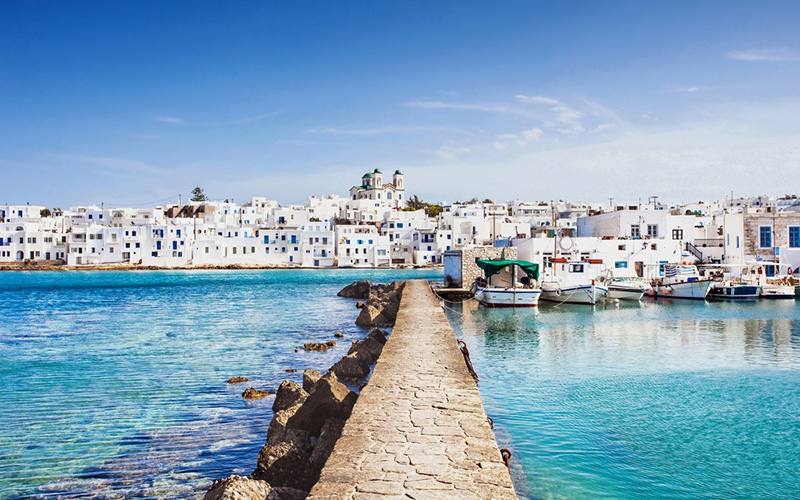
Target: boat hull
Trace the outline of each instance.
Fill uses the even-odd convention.
[[[717,284],[709,289],[707,299],[712,300],[755,300],[759,298],[761,286],[756,285],[745,285],[741,284],[725,285],[721,285]]]
[[[538,289],[532,289],[490,288],[478,288],[475,297],[484,307],[537,307],[542,291]]]
[[[761,298],[772,299],[795,299],[795,287],[787,285],[784,286],[780,285],[766,285],[761,287]]]
[[[608,295],[608,288],[596,285],[583,285],[561,288],[555,283],[542,283],[542,292],[541,299],[552,302],[594,305]]]
[[[706,280],[697,280],[697,281],[673,283],[669,284],[653,285],[653,294],[658,297],[704,300],[712,284],[712,281]]]
[[[607,298],[611,299],[639,301],[645,293],[645,289],[641,287],[629,287],[614,285],[608,285],[608,291]]]

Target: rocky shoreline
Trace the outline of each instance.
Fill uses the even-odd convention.
[[[204,500],[303,500],[317,481],[325,463],[339,437],[359,395],[348,389],[342,381],[359,384],[365,380],[381,353],[388,333],[375,327],[392,327],[395,321],[403,289],[404,282],[395,282],[385,285],[373,285],[367,281],[358,281],[344,288],[338,295],[342,297],[365,300],[355,324],[367,328],[375,328],[362,340],[354,341],[346,356],[340,359],[324,374],[308,369],[304,371],[302,387],[294,381],[283,381],[277,391],[273,405],[274,414],[267,431],[266,442],[258,456],[256,469],[248,476],[232,475],[214,482],[204,496]],[[235,377],[230,380],[244,381],[242,377]]]

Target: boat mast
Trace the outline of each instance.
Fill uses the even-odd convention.
[[[551,199],[551,206],[553,213],[553,221],[554,243],[554,248],[553,259],[557,258],[558,241],[557,216],[553,201]],[[556,275],[556,262],[552,262],[553,272],[554,279]]]

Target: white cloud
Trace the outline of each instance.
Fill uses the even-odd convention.
[[[495,142],[494,142],[493,146],[497,149],[499,150],[503,150],[507,149],[508,145],[508,143],[499,141]]]
[[[444,131],[455,132],[463,134],[471,134],[463,129],[451,127],[423,126],[382,126],[384,127],[364,128],[326,127],[314,127],[307,130],[308,133],[319,134],[365,136],[384,134],[409,134],[439,131]]]
[[[563,134],[573,134],[585,131],[585,127],[580,123],[585,114],[556,99],[544,96],[534,96],[516,95],[517,100],[524,103],[545,105],[549,106],[551,111],[555,113],[557,123],[551,121],[545,122],[545,126],[552,128]]]
[[[120,158],[85,155],[59,154],[49,155],[64,160],[73,161],[79,163],[85,163],[119,170],[123,170],[135,172],[160,173],[165,173],[162,169],[157,168],[139,160]]]
[[[528,142],[541,140],[540,139],[543,132],[541,129],[535,127],[528,130],[521,131],[521,136]]]
[[[524,116],[530,116],[523,110],[505,105],[487,105],[475,104],[449,103],[438,101],[413,101],[405,104],[406,106],[424,109],[445,109],[471,111],[477,111],[491,113],[510,114]]]
[[[559,100],[552,98],[544,96],[532,96],[519,95],[515,96],[519,102],[533,104],[540,104],[556,106],[562,104]]]
[[[457,159],[459,155],[469,153],[472,149],[465,147],[458,147],[444,146],[439,149],[434,151],[425,151],[436,155],[443,159],[448,160],[453,160]]]
[[[185,121],[179,118],[162,116],[154,116],[153,119],[160,122],[174,124],[180,124],[184,122]]]
[[[732,51],[725,54],[728,58],[741,61],[767,61],[771,62],[792,61],[800,60],[800,55],[786,48],[780,48],[778,49],[753,49],[741,51]]]
[[[677,88],[676,91],[679,92],[687,92],[692,93],[699,92],[700,88],[696,86],[690,86],[692,87],[682,88]]]
[[[612,123],[601,123],[591,131],[594,132],[598,132],[610,129],[615,127],[616,126]]]

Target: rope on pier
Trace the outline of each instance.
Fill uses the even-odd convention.
[[[479,380],[478,376],[474,370],[470,358],[469,352],[465,342],[462,340],[457,340],[463,355],[469,372],[476,382],[476,384]]]
[[[502,458],[506,466],[510,469],[510,462],[511,454],[510,450],[504,448],[500,450],[500,451]]]

